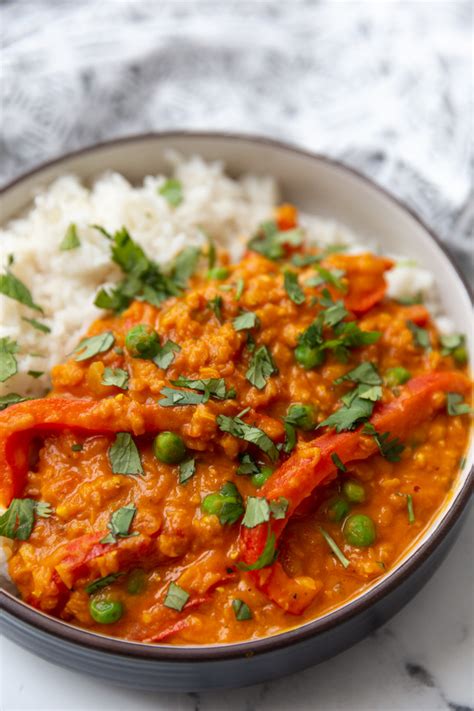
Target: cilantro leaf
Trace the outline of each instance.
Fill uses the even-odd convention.
[[[271,517],[277,520],[285,519],[289,504],[289,501],[284,497],[281,496],[277,499],[269,502]]]
[[[246,503],[246,508],[244,517],[242,521],[242,525],[248,528],[252,528],[260,524],[270,520],[270,505],[266,498],[249,496]]]
[[[234,298],[237,301],[239,301],[242,295],[244,290],[245,284],[244,280],[240,277],[236,282],[236,290]]]
[[[163,387],[160,394],[164,396],[158,403],[161,407],[171,407],[193,405],[200,404],[204,402],[205,395],[201,393],[174,389],[175,388]]]
[[[176,207],[180,205],[183,200],[183,196],[182,183],[176,179],[170,178],[165,181],[163,185],[159,188],[158,193],[165,198],[169,205]]]
[[[283,447],[283,451],[288,454],[293,450],[296,445],[297,439],[295,426],[285,418],[284,422],[285,434],[285,441]]]
[[[112,332],[107,331],[100,334],[81,340],[72,353],[76,354],[75,359],[77,362],[86,360],[100,353],[108,351],[113,345],[115,341],[115,338]]]
[[[179,484],[185,484],[194,476],[196,469],[196,462],[195,457],[184,461],[180,463],[179,468]]]
[[[244,621],[252,619],[253,616],[250,608],[245,602],[240,599],[234,599],[232,602],[232,608],[234,612],[235,616],[238,621]]]
[[[355,368],[348,372],[344,375],[334,381],[334,384],[339,384],[345,381],[351,381],[355,383],[370,385],[382,385],[382,380],[375,365],[369,361],[364,361]]]
[[[253,355],[248,369],[246,372],[246,379],[255,387],[261,390],[266,386],[268,378],[273,374],[277,373],[278,370],[273,360],[271,355],[266,346],[261,346]]]
[[[45,502],[39,502],[30,498],[20,499],[15,498],[11,502],[8,508],[0,517],[0,535],[11,539],[22,540],[28,540],[32,532],[35,521],[35,512],[37,517],[48,518],[53,512],[50,505]]]
[[[253,238],[249,242],[247,246],[250,250],[255,251],[272,260],[277,260],[281,258],[285,255],[285,245],[300,246],[303,240],[303,231],[299,228],[283,231],[279,231],[278,227],[275,221],[268,221],[261,224]]]
[[[136,475],[144,474],[138,449],[131,435],[126,432],[117,433],[114,443],[109,448],[109,458],[113,474]]]
[[[11,377],[16,374],[18,369],[17,362],[15,355],[18,352],[19,348],[18,344],[13,340],[8,337],[0,338],[0,382],[4,382]]]
[[[157,306],[170,296],[175,296],[181,293],[180,285],[171,277],[165,275],[157,264],[148,258],[144,251],[131,237],[126,228],[122,228],[114,234],[111,246],[112,259],[121,269],[125,276],[119,283],[108,292],[102,288],[98,293],[94,302],[97,307],[113,310],[119,312],[125,309],[133,299],[143,300]]]
[[[333,462],[337,469],[338,469],[342,472],[346,472],[348,470],[347,469],[336,452],[334,452],[331,456],[331,458]]]
[[[181,376],[177,379],[171,381],[172,384],[181,387],[187,387],[198,391],[204,394],[201,402],[207,402],[210,397],[223,400],[226,399],[230,399],[235,397],[235,390],[232,388],[227,391],[224,378],[197,379],[195,380]]]
[[[241,517],[244,512],[243,500],[237,488],[233,482],[227,481],[221,488],[219,492],[207,495],[203,500],[201,504],[202,510],[206,513],[218,516],[219,520],[222,525],[235,523]]]
[[[51,329],[46,325],[33,318],[22,317],[22,320],[29,324],[34,328],[44,333],[50,333]]]
[[[120,577],[124,576],[126,574],[123,572],[118,572],[116,573],[112,573],[103,577],[94,580],[85,587],[85,592],[89,595],[91,595],[103,588],[108,586],[114,582]]]
[[[321,534],[331,550],[337,558],[340,561],[344,568],[347,568],[350,564],[350,562],[345,556],[337,545],[333,538],[321,527],[320,528]]]
[[[62,241],[60,244],[59,249],[62,251],[67,251],[75,249],[80,247],[80,241],[77,233],[77,229],[75,223],[71,223],[68,228]]]
[[[201,252],[200,248],[190,246],[183,249],[175,258],[172,269],[172,277],[175,282],[181,289],[185,289],[191,276],[194,275]]]
[[[101,540],[100,543],[115,543],[118,537],[125,538],[138,535],[139,532],[129,533],[131,526],[137,510],[133,504],[128,504],[128,505],[117,510],[113,513],[107,526],[111,532]]]
[[[332,414],[317,427],[329,426],[335,428],[338,433],[342,431],[354,429],[358,424],[370,417],[373,411],[374,403],[368,400],[355,396],[349,406],[344,405]]]
[[[126,390],[128,389],[129,376],[128,372],[120,368],[114,368],[106,367],[103,373],[101,383],[107,386],[114,386]]]
[[[240,463],[236,471],[237,475],[247,475],[251,476],[260,472],[260,468],[250,455],[247,453],[245,453],[240,456]]]
[[[254,444],[270,457],[272,461],[278,460],[278,450],[273,442],[264,431],[257,427],[249,425],[242,421],[238,416],[233,418],[223,415],[219,415],[216,420],[218,426],[221,431],[228,433],[238,438]]]
[[[417,346],[426,350],[431,350],[431,342],[429,332],[425,329],[421,328],[411,321],[407,321],[406,324],[412,334],[414,344]]]
[[[296,273],[289,270],[284,270],[284,288],[289,297],[295,304],[300,305],[305,302],[305,295],[301,287],[298,282],[298,276]]]
[[[316,287],[326,283],[332,286],[337,290],[343,293],[347,293],[347,286],[341,280],[345,275],[345,270],[335,269],[330,270],[316,264],[315,268],[319,276],[315,277],[310,277],[306,282],[307,286]]]
[[[10,393],[0,397],[0,411],[5,409],[11,405],[26,401],[32,398],[22,396],[16,393]],[[0,363],[1,365],[1,360]]]
[[[175,610],[179,612],[183,609],[190,597],[189,593],[182,588],[178,585],[173,582],[171,582],[168,588],[164,601],[164,606]]]
[[[10,298],[39,312],[43,313],[43,309],[33,301],[31,293],[24,283],[21,281],[9,271],[4,274],[0,275],[0,293]]]
[[[181,349],[179,345],[171,340],[168,340],[161,346],[157,355],[152,359],[155,364],[159,367],[165,370],[169,367],[174,360],[175,356]]]
[[[394,462],[399,462],[401,453],[404,451],[405,447],[398,438],[389,439],[391,433],[387,432],[382,434],[376,431],[375,427],[370,423],[365,423],[362,433],[372,435],[379,449],[381,455],[389,461]]]
[[[294,254],[291,259],[292,264],[297,267],[303,267],[308,266],[312,264],[320,262],[324,256],[323,254]]]
[[[452,416],[468,414],[472,411],[468,404],[463,402],[463,398],[460,394],[453,392],[448,392],[446,398],[447,407],[447,411],[448,415]]]
[[[259,320],[257,316],[254,312],[243,311],[240,315],[233,319],[232,323],[235,330],[238,331],[250,329],[258,326]]]
[[[218,321],[222,323],[223,318],[222,314],[223,300],[221,296],[217,295],[208,301],[208,308],[213,312],[216,317]]]

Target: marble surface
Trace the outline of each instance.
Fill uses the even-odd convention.
[[[470,75],[472,4],[463,0],[443,2],[315,2],[308,0],[114,0],[4,0],[0,5],[1,65],[0,182],[6,182],[36,164],[93,142],[144,131],[183,128],[231,130],[269,135],[335,156],[375,178],[411,205],[441,234],[468,275],[472,273],[473,208],[471,131],[472,93],[468,89]],[[54,667],[4,640],[1,649],[1,707],[4,711],[103,710],[237,711],[336,710],[437,710],[466,711],[474,706],[472,573],[473,515],[452,552],[426,588],[392,621],[359,645],[318,667],[273,683],[229,692],[175,695],[130,692]]]

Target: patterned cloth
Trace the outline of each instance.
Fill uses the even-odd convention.
[[[35,165],[67,151],[118,136],[154,130],[184,128],[233,130],[274,136],[334,156],[368,174],[407,202],[445,239],[468,273],[474,220],[472,185],[470,178],[472,93],[469,89],[471,49],[472,4],[463,0],[428,2],[316,2],[309,0],[32,0],[3,0],[1,5],[2,73],[2,131],[0,143],[0,180],[4,182]]]

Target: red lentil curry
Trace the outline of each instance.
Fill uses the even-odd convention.
[[[391,570],[414,543],[446,502],[466,448],[469,424],[467,359],[463,336],[440,337],[425,307],[419,303],[401,303],[387,297],[384,275],[392,261],[369,254],[355,255],[304,248],[295,208],[284,204],[249,243],[245,257],[235,266],[209,246],[209,271],[198,268],[199,250],[188,247],[166,274],[146,256],[124,229],[111,236],[112,254],[125,276],[112,292],[100,291],[95,302],[109,313],[95,323],[67,362],[52,369],[52,390],[46,398],[14,403],[0,414],[1,496],[8,511],[0,518],[0,532],[14,540],[9,572],[23,599],[33,606],[83,628],[141,642],[179,644],[227,643],[273,635],[320,616],[342,605]]]

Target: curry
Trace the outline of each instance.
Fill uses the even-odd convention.
[[[51,392],[45,398],[14,403],[0,414],[1,495],[7,511],[0,520],[0,531],[14,541],[8,570],[24,602],[85,629],[146,643],[194,644],[229,643],[277,634],[337,609],[390,571],[409,550],[445,504],[466,450],[469,428],[467,358],[463,336],[441,337],[423,304],[397,302],[387,297],[384,273],[393,266],[390,260],[367,253],[355,255],[303,247],[294,207],[283,205],[252,239],[242,262],[232,265],[223,253],[217,266],[210,247],[208,270],[185,268],[161,300],[130,297],[129,282],[114,294],[102,294],[109,312],[94,324],[68,361],[53,368]],[[113,237],[115,251],[128,250],[132,260],[140,257],[131,237],[124,230]]]

